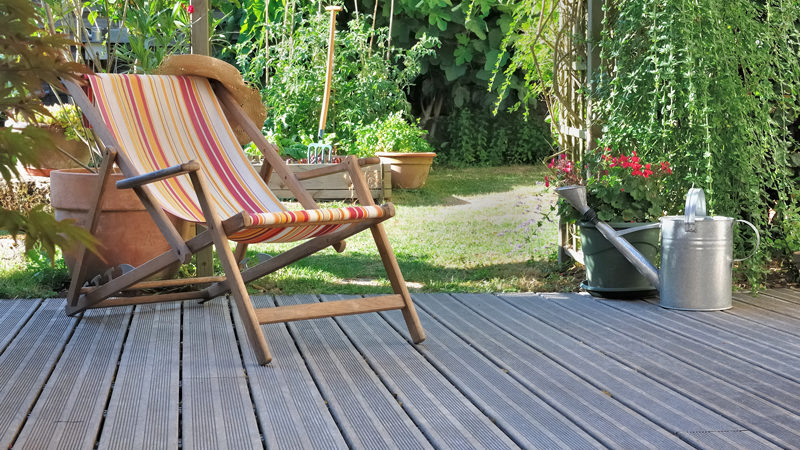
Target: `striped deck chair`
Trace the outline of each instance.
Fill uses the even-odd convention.
[[[260,325],[272,323],[398,309],[403,313],[412,341],[418,343],[426,338],[381,222],[395,215],[393,204],[375,205],[359,165],[375,162],[350,156],[344,162],[298,175],[293,174],[225,87],[215,81],[195,76],[93,74],[84,88],[67,80],[63,82],[91,125],[104,148],[104,157],[86,226],[92,233],[97,225],[97,212],[104,192],[109,189],[133,189],[171,246],[169,251],[99,286],[83,287],[87,277],[85,267],[86,249],[81,249],[68,292],[66,310],[70,316],[90,308],[191,299],[208,300],[227,293],[232,295],[260,365],[272,359]],[[367,228],[371,231],[395,294],[328,302],[255,309],[244,285],[331,245],[341,252],[346,238]],[[340,171],[348,171],[361,206],[321,210],[299,181]],[[226,276],[154,281],[144,281],[147,277],[177,262],[185,263],[200,250],[214,245]],[[236,262],[243,257],[248,243],[304,241],[291,249],[242,272]],[[232,130],[232,123],[242,128],[263,153],[265,161],[260,174],[253,170]],[[273,169],[306,210],[288,211],[269,189],[266,183]],[[185,241],[171,223],[166,213],[207,226],[207,230]],[[207,287],[189,292],[138,295],[143,288],[204,283]],[[108,175],[116,162],[126,178],[112,186]],[[229,239],[238,243],[235,252],[229,247]]]

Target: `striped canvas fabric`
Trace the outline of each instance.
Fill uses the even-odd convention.
[[[280,203],[248,161],[237,140],[207,79],[187,76],[94,74],[89,76],[91,95],[104,120],[121,147],[119,151],[123,152],[141,174],[194,160],[201,164],[214,207],[223,220],[243,212],[247,213],[253,226],[229,236],[231,240],[242,242],[290,242],[323,235],[350,226],[346,223],[331,224],[318,222],[351,221],[358,219],[382,217],[386,212],[378,205],[304,211],[289,211]],[[168,213],[192,222],[205,221],[189,177],[179,176],[146,186]]]

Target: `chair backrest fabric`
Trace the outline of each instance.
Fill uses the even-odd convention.
[[[208,80],[204,78],[189,76],[153,75],[93,74],[88,77],[90,84],[90,95],[125,156],[140,174],[146,173],[194,160],[200,163],[206,178],[210,196],[219,215],[224,219],[243,211],[250,213],[277,212],[286,210],[252,166],[243,151]],[[204,222],[204,218],[189,177],[180,176],[148,185],[149,189],[167,212],[189,221]]]

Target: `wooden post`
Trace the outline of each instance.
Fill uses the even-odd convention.
[[[209,4],[208,0],[191,0],[191,4],[193,11],[190,16],[191,22],[191,54],[210,55],[209,38],[209,22],[208,18],[209,10],[208,6]],[[213,248],[209,246],[195,254],[196,274],[197,277],[206,277],[213,276]],[[201,225],[196,225],[196,235],[201,234],[206,228]],[[195,288],[201,289],[205,285],[196,285]]]
[[[208,0],[191,0],[191,4],[193,11],[190,16],[191,24],[191,50],[192,54],[206,55],[210,55],[209,40],[209,22],[208,18],[209,10],[208,6],[209,4]]]

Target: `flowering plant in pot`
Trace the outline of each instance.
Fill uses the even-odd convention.
[[[636,227],[655,221],[665,214],[678,211],[680,204],[680,196],[668,188],[665,182],[673,173],[669,161],[647,162],[634,151],[629,154],[614,154],[610,148],[589,155],[585,164],[577,164],[564,157],[552,159],[548,165],[554,173],[546,178],[546,184],[566,185],[581,184],[586,186],[588,203],[598,213],[598,218],[619,230]],[[581,243],[588,277],[582,287],[594,295],[619,298],[634,298],[655,293],[650,283],[633,268],[630,264],[599,232],[591,223],[581,222],[576,210],[562,201],[558,207],[560,215],[568,221],[578,223],[581,234]],[[658,255],[659,231],[656,227],[630,233],[624,237],[654,264]],[[579,173],[578,167],[584,169],[585,173]]]
[[[392,187],[406,189],[416,189],[422,187],[426,181],[433,159],[436,155],[431,146],[424,137],[428,132],[417,125],[410,123],[404,119],[402,112],[395,112],[383,120],[379,120],[356,131],[356,146],[359,156],[379,156],[382,162],[392,164]]]

